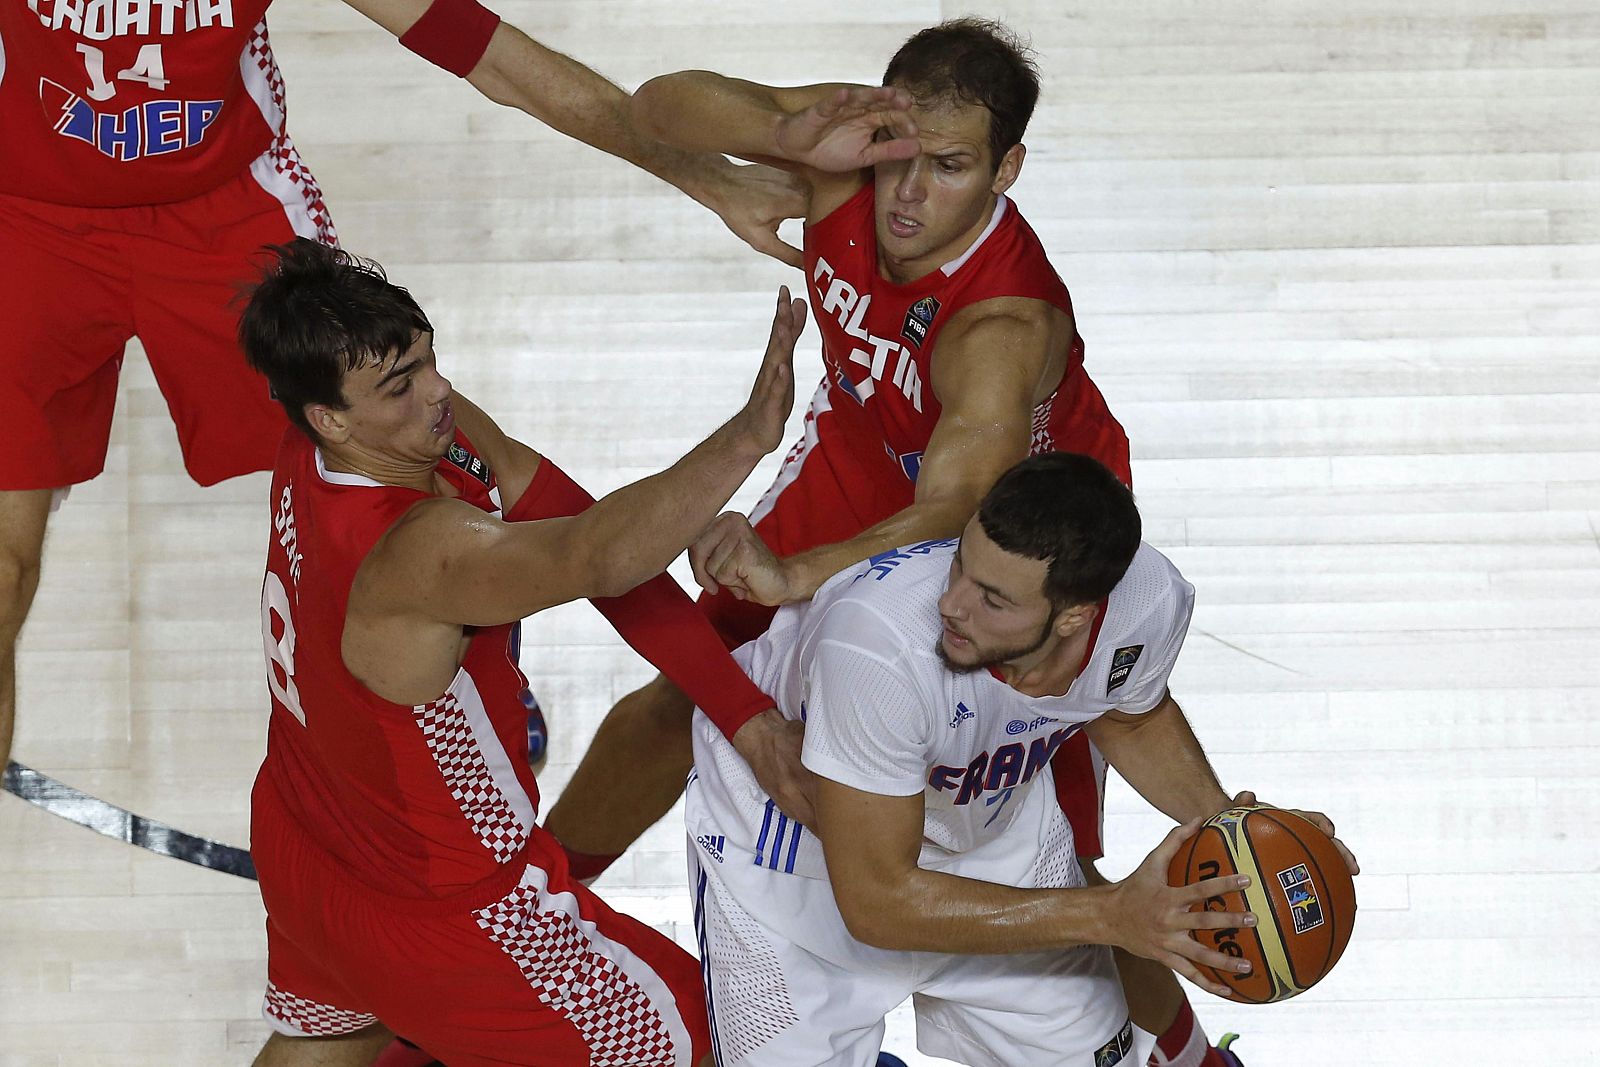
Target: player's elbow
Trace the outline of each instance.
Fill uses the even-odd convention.
[[[912,936],[912,923],[903,904],[904,894],[886,881],[877,881],[867,885],[835,886],[835,899],[847,930],[854,939],[871,947],[888,950],[904,950],[918,947]]]
[[[629,105],[630,114],[635,130],[642,135],[656,140],[670,143],[671,124],[670,120],[671,108],[670,102],[682,73],[659,75],[647,81],[632,93]]]

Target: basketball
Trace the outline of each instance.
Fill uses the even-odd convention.
[[[1300,816],[1278,808],[1260,805],[1231,808],[1211,817],[1181,849],[1169,868],[1169,885],[1188,885],[1213,877],[1243,874],[1252,880],[1247,889],[1209,898],[1199,906],[1211,911],[1252,911],[1258,919],[1256,928],[1195,930],[1192,935],[1203,945],[1252,963],[1249,974],[1226,973],[1202,966],[1203,971],[1234,990],[1234,999],[1249,1003],[1268,1003],[1288,999],[1310,988],[1332,969],[1350,940],[1356,908],[1353,883],[1343,858],[1329,837]]]

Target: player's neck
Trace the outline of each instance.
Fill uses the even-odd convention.
[[[432,494],[436,491],[436,461],[386,456],[366,451],[355,445],[337,446],[322,445],[321,449],[324,465],[328,470],[361,476],[383,484],[414,489]]]
[[[999,196],[993,196],[975,223],[955,238],[933,250],[914,257],[898,258],[885,252],[882,240],[878,241],[878,263],[881,276],[896,285],[905,285],[925,276],[964,255],[983,234],[993,217],[998,205]]]
[[[1053,636],[1036,651],[1020,659],[1003,663],[997,668],[1003,681],[1028,697],[1064,696],[1080,673],[1089,648],[1093,627],[1086,624],[1065,637]]]

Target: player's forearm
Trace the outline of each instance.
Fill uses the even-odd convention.
[[[852,936],[864,943],[888,950],[923,951],[956,954],[996,954],[1056,950],[1080,945],[1106,942],[1112,899],[1109,886],[1075,889],[1023,889],[917,868],[892,885],[883,883],[872,896],[877,902],[853,907],[848,892],[835,883],[835,894]]]
[[[1160,706],[1130,724],[1102,719],[1088,725],[1087,732],[1110,764],[1150,803],[1180,824],[1196,817],[1207,817],[1228,806],[1231,798],[1223,789],[1179,705],[1168,695]]]
[[[786,558],[783,562],[791,602],[809,599],[820,586],[836,573],[881,552],[912,543],[958,536],[976,509],[976,500],[942,498],[917,502],[848,540],[819,546]]]
[[[490,100],[519,109],[564,134],[631,163],[668,182],[702,203],[710,199],[711,189],[733,166],[719,155],[670,146],[640,131],[635,122],[628,94],[599,73],[572,58],[548,48],[505,22],[496,29],[482,60],[467,77]]]
[[[765,86],[704,71],[691,70],[657,77],[645,83],[632,95],[631,108],[636,126],[647,135],[683,149],[753,158],[783,159],[775,133],[787,113]]]
[[[585,524],[579,536],[596,548],[590,564],[597,580],[590,595],[616,597],[662,571],[710,522],[766,453],[737,419],[726,424],[667,470],[610,493],[574,521]]]

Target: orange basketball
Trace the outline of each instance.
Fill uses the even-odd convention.
[[[1234,990],[1234,999],[1251,1003],[1267,1003],[1291,998],[1316,984],[1337,963],[1351,936],[1356,909],[1352,877],[1332,840],[1303,818],[1281,809],[1259,805],[1229,809],[1212,817],[1180,850],[1169,869],[1169,885],[1188,885],[1213,877],[1245,874],[1252,880],[1249,888],[1206,899],[1202,907],[1210,911],[1251,911],[1257,916],[1257,927],[1193,931],[1195,938],[1206,947],[1252,962],[1252,971],[1244,975],[1200,969]]]

